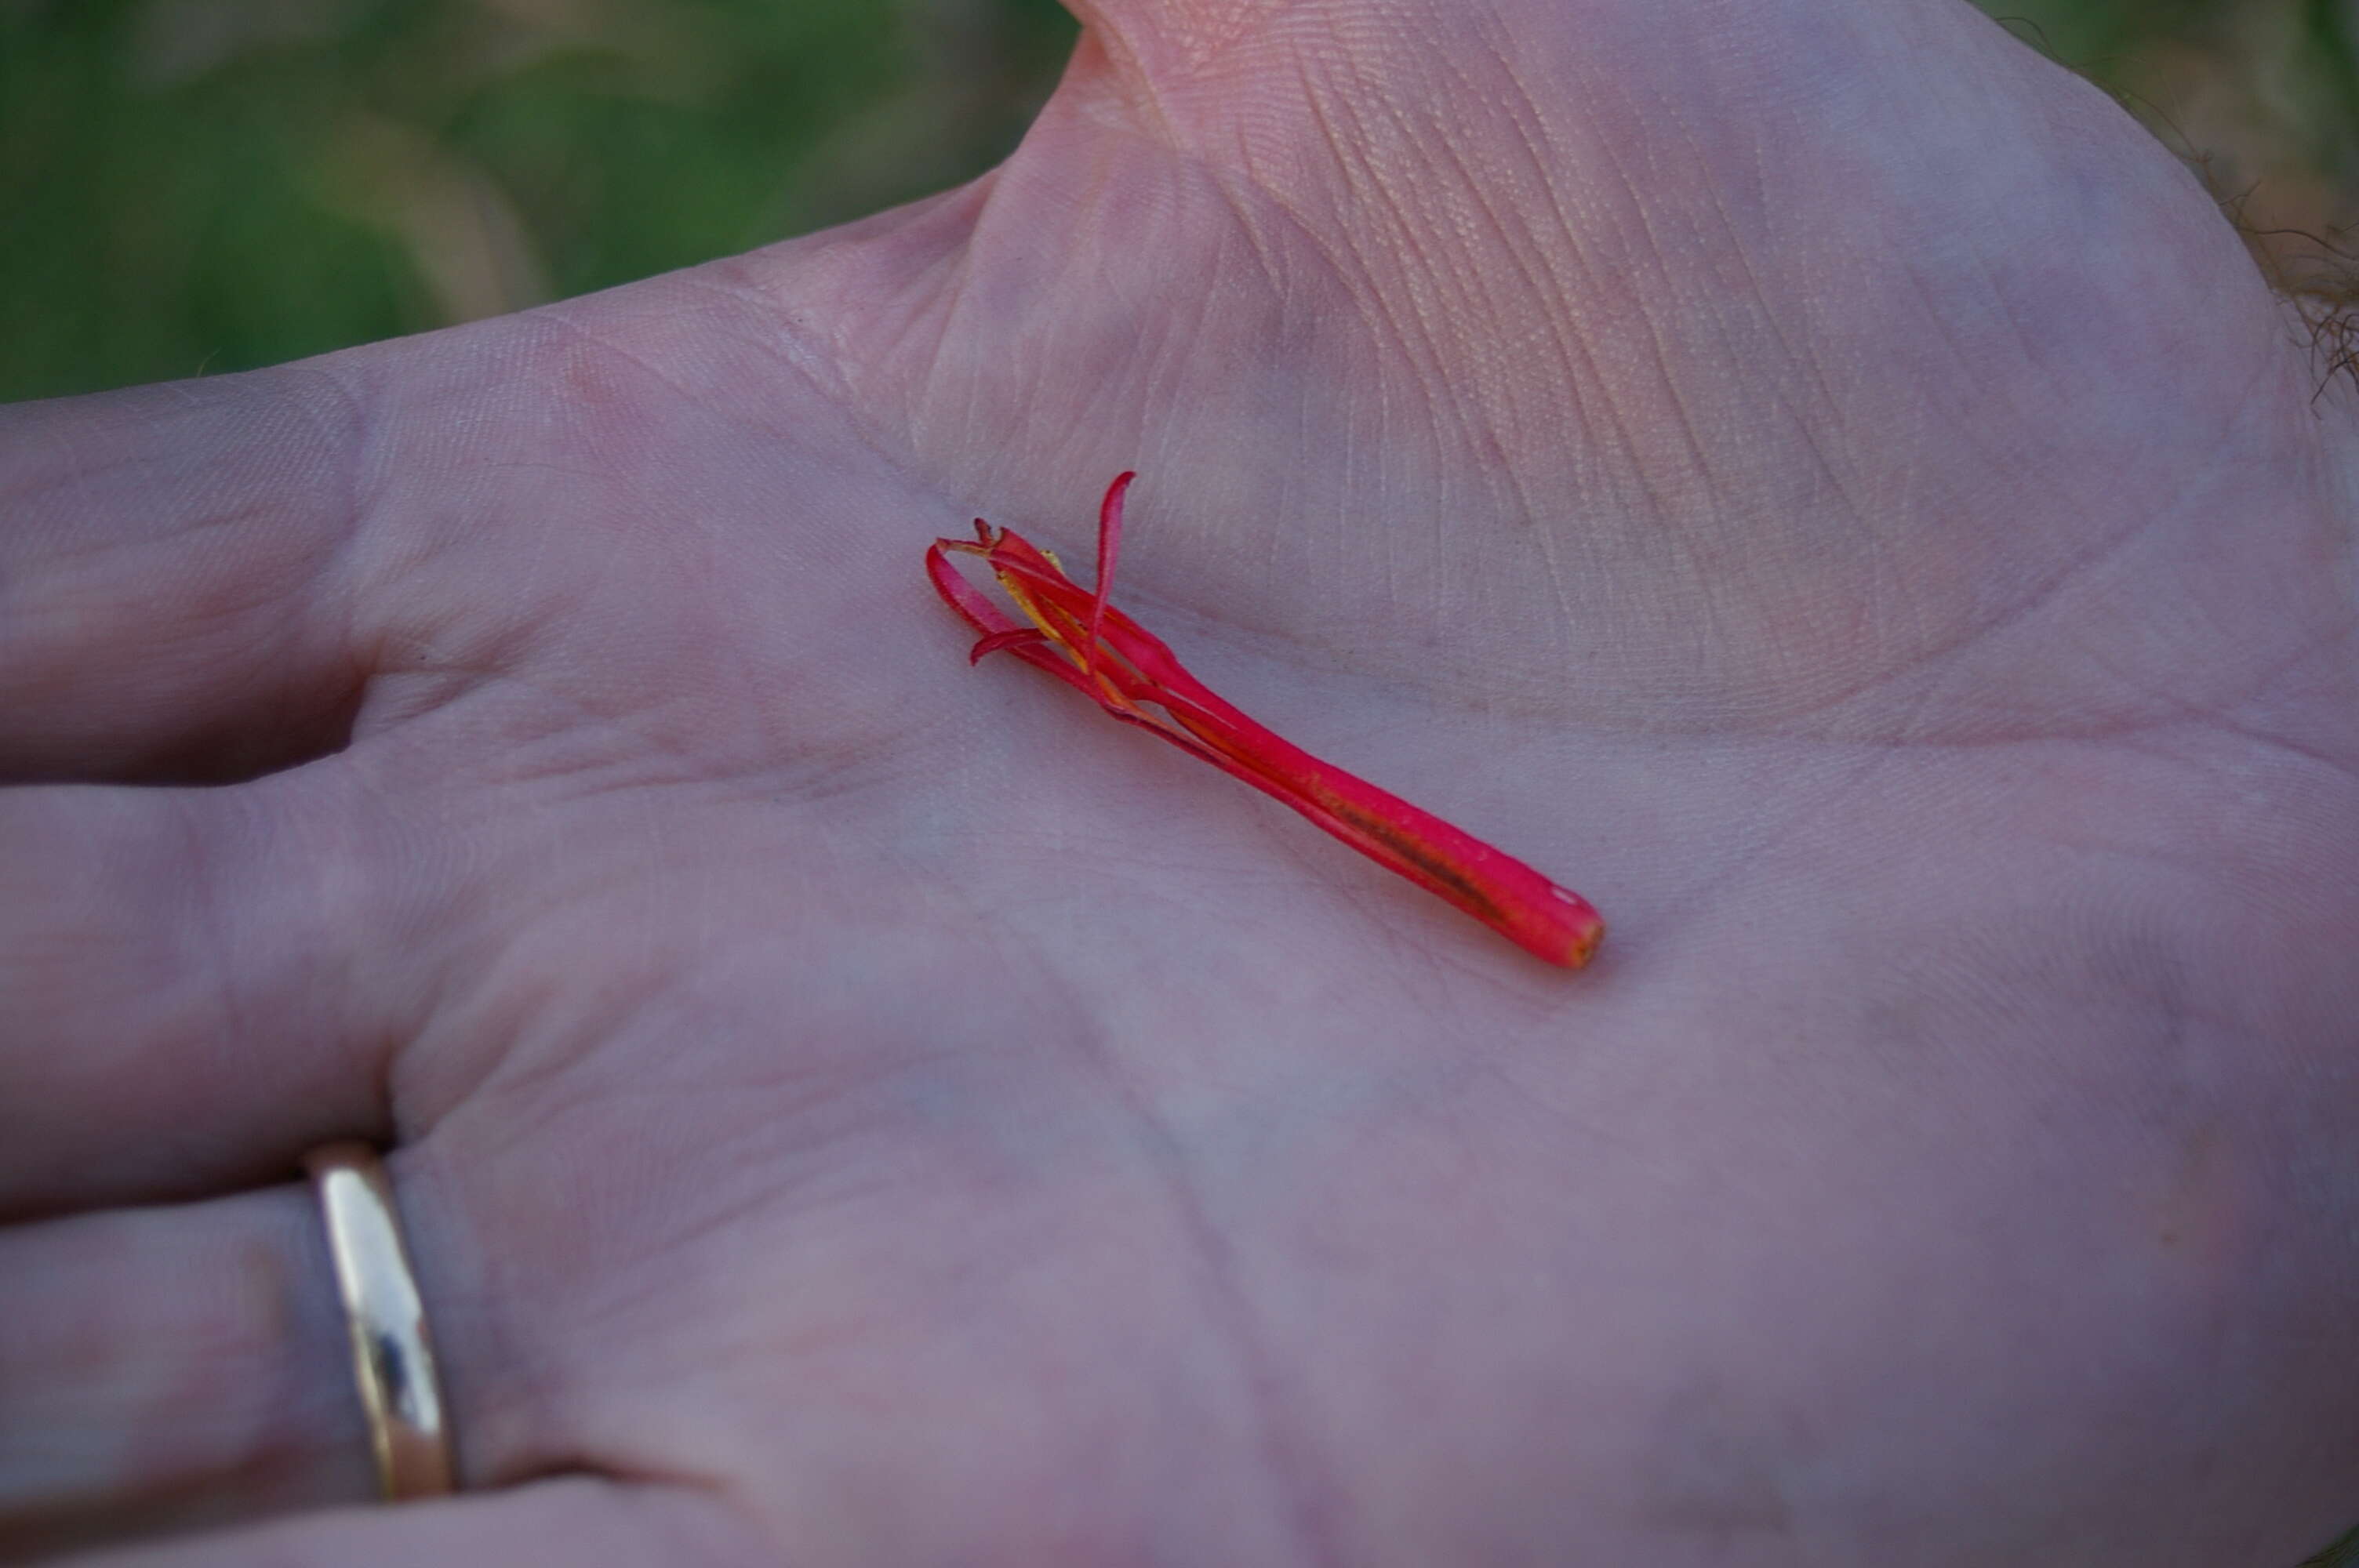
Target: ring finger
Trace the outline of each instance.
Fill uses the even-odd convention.
[[[219,1524],[369,1496],[374,1480],[321,1222],[305,1187],[293,1184],[185,1206],[102,1212],[0,1230],[0,1299],[9,1328],[0,1338],[0,1558],[36,1555],[140,1535]]]

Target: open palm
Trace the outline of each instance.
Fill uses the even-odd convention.
[[[1059,94],[1014,160],[974,186],[860,225],[542,312],[249,376],[7,412],[0,438],[0,1537],[23,1552],[161,1530],[138,1562],[1515,1563],[2287,1564],[2359,1513],[2347,1306],[2359,1278],[2346,1131],[2359,1116],[2359,661],[2348,490],[2351,424],[2195,183],[2104,100],[1951,1],[1104,0]],[[1136,467],[1122,600],[1248,712],[1588,893],[1614,927],[1591,971],[1549,971],[1285,813],[1006,660],[975,670],[918,569],[924,542],[982,514],[1085,559],[1093,501]],[[297,1153],[354,1133],[386,1140],[444,1360],[467,1497],[295,1513],[365,1498],[366,1463]]]

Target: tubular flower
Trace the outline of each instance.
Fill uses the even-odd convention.
[[[1576,969],[1587,962],[1603,934],[1603,919],[1586,901],[1527,865],[1439,818],[1298,748],[1248,718],[1190,676],[1164,643],[1107,601],[1120,545],[1124,495],[1136,474],[1125,471],[1110,484],[1100,507],[1096,589],[1086,591],[1069,579],[1055,558],[1014,532],[975,520],[976,539],[938,539],[927,553],[927,571],[937,592],[982,636],[971,651],[971,664],[993,653],[1008,653],[1082,692],[1112,717],[1143,729],[1285,803],[1330,834],[1476,918],[1545,961]],[[964,578],[949,559],[953,553],[981,557],[1027,621],[1014,620]]]

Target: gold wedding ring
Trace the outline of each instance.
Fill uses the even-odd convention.
[[[387,1501],[437,1496],[454,1489],[449,1440],[423,1307],[403,1242],[390,1184],[374,1150],[361,1142],[339,1142],[313,1150],[303,1158],[322,1213],[350,1338],[355,1379],[369,1431],[381,1491]]]

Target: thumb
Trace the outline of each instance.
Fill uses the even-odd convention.
[[[1219,593],[1235,618],[1279,632],[1319,613],[1291,585],[1317,581],[1331,612],[1348,623],[1402,620],[1401,579],[1414,578],[1439,628],[1476,610],[1530,658],[1509,680],[1551,689],[1575,664],[1601,711],[1680,725],[1784,721],[1948,656],[2027,613],[2058,634],[2178,604],[2148,577],[2100,603],[2066,591],[2137,529],[2256,509],[2221,487],[2228,470],[2315,469],[2308,379],[2276,302],[2199,184],[2114,103],[1951,0],[1074,0],[1089,33],[1058,128],[1101,130],[1111,113],[1183,156],[1251,233],[1236,246],[1274,287],[1267,339],[1299,345],[1257,391],[1295,420],[1287,444],[1240,415],[1284,479],[1256,490],[1242,441],[1193,435],[1169,460],[1143,442],[1123,460],[1233,516],[1214,546],[1267,568],[1274,520],[1327,512],[1292,528],[1280,564]],[[1407,513],[1433,552],[1396,533],[1360,600],[1319,564],[1364,554],[1343,534]],[[2049,701],[2049,641],[1978,677],[2009,689],[2003,723]],[[2243,610],[2282,592],[2289,535],[2225,586]],[[1181,419],[1243,397],[1197,386]],[[1187,472],[1190,452],[1219,452],[1223,472]],[[2180,648],[2174,664],[2218,662],[2223,649]],[[2192,533],[2156,554],[2195,559]],[[1227,308],[1256,286],[1242,263]]]
[[[1069,0],[1069,5],[1084,28],[1085,50],[1094,51],[1082,63],[1099,63],[1136,83],[1174,83],[1202,75],[1224,60],[1234,61],[1257,45],[1277,43],[1285,32],[1299,32],[1305,20],[1322,31],[1325,18],[1301,16],[1322,7],[1288,4],[1289,0]]]

